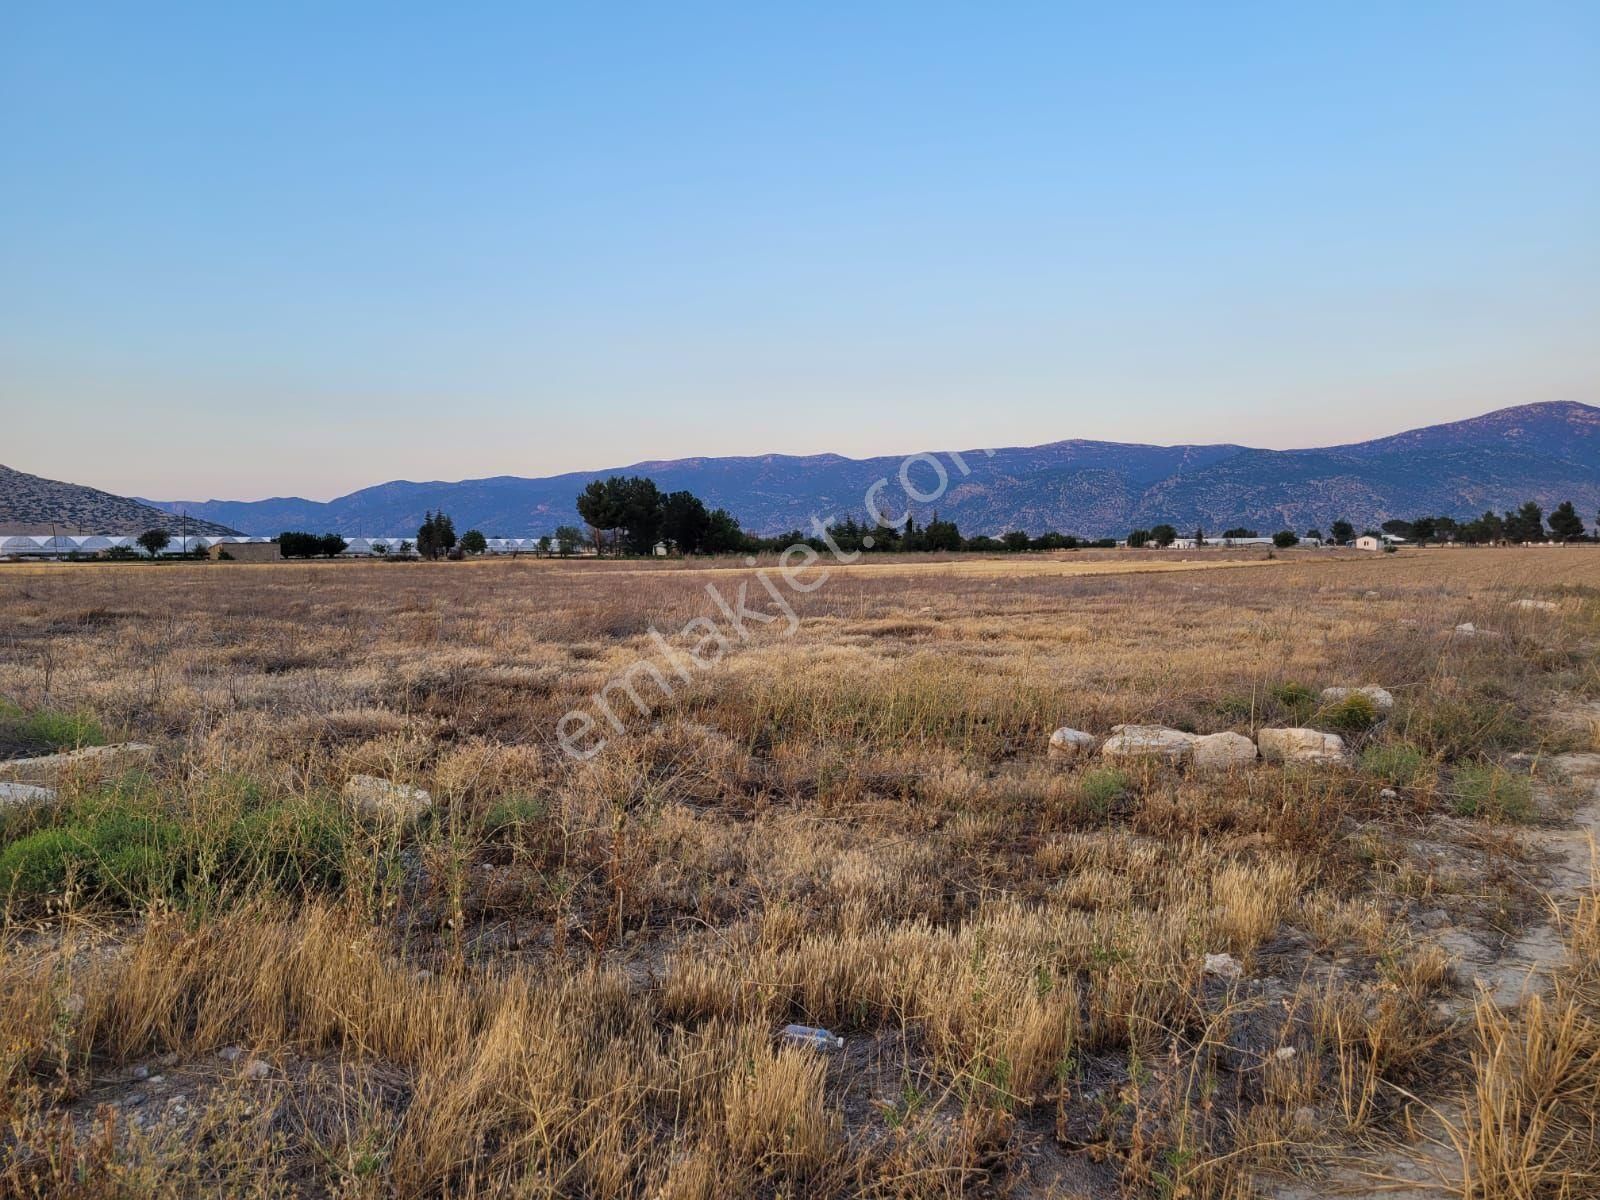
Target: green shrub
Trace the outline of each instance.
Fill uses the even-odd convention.
[[[1431,759],[1415,746],[1401,742],[1375,744],[1365,748],[1361,755],[1361,767],[1364,772],[1388,785],[1400,788],[1414,788],[1426,785],[1434,776],[1434,765]]]
[[[1358,733],[1372,728],[1382,720],[1382,714],[1374,700],[1368,695],[1358,692],[1351,692],[1342,699],[1323,708],[1318,715],[1320,722],[1344,733]]]
[[[548,806],[543,798],[519,795],[504,797],[494,802],[484,814],[482,820],[482,834],[492,840],[506,840],[515,838],[520,830],[543,822],[548,813]]]
[[[1498,750],[1515,750],[1536,740],[1528,723],[1510,701],[1484,696],[1455,696],[1431,695],[1411,709],[1405,723],[1404,733],[1411,742],[1445,761]]]
[[[222,864],[228,877],[290,892],[337,889],[345,880],[347,862],[357,828],[347,811],[334,800],[322,798],[300,798],[242,811],[228,829],[223,845]]]
[[[1304,719],[1313,709],[1316,702],[1316,693],[1308,686],[1292,682],[1284,682],[1271,688],[1271,696],[1286,714],[1297,719]]]
[[[1451,791],[1454,811],[1461,816],[1474,816],[1493,821],[1526,821],[1533,813],[1531,782],[1524,776],[1514,775],[1493,764],[1469,764],[1459,765],[1453,773]]]
[[[88,896],[110,898],[127,903],[141,903],[175,894],[186,869],[182,828],[168,818],[124,804],[113,804],[93,814],[24,836],[0,851],[0,894],[24,900],[62,894],[71,880]]]
[[[1081,792],[1086,802],[1097,811],[1103,812],[1114,803],[1129,794],[1132,786],[1130,776],[1119,768],[1095,767],[1085,772],[1080,781]]]
[[[41,754],[103,744],[106,739],[102,727],[92,715],[84,712],[69,713],[52,710],[40,710],[28,713],[14,705],[0,701],[0,753],[11,755]]]

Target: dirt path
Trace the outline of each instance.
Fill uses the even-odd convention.
[[[1574,752],[1551,757],[1542,775],[1569,785],[1579,796],[1570,811],[1550,783],[1539,784],[1534,792],[1541,814],[1558,817],[1560,824],[1530,828],[1521,835],[1531,861],[1543,872],[1541,886],[1549,902],[1549,918],[1529,925],[1515,942],[1497,949],[1458,925],[1419,933],[1424,940],[1434,940],[1453,957],[1459,977],[1469,984],[1450,1002],[1458,1017],[1469,1021],[1480,992],[1502,1008],[1513,1008],[1533,993],[1546,993],[1566,954],[1557,923],[1593,885],[1600,834],[1600,752]],[[1459,1101],[1440,1096],[1419,1123],[1415,1143],[1375,1150],[1358,1166],[1333,1166],[1320,1179],[1292,1181],[1269,1191],[1276,1200],[1314,1200],[1318,1197],[1379,1195],[1397,1200],[1448,1200],[1462,1196],[1464,1165],[1452,1134],[1464,1117]],[[1591,704],[1555,713],[1554,721],[1600,729],[1600,704]]]

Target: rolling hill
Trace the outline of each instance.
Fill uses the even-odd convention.
[[[1466,516],[1535,499],[1547,508],[1571,498],[1588,520],[1600,506],[1600,408],[1576,403],[1548,403],[1517,407],[1364,442],[1317,449],[1272,451],[1232,444],[1164,446],[1071,440],[1030,447],[963,451],[972,474],[964,478],[950,468],[951,488],[933,507],[968,533],[1052,529],[1108,537],[1162,521],[1216,531],[1232,525],[1303,530],[1343,517],[1361,525],[1427,513]],[[389,482],[322,503],[290,497],[258,501],[173,502],[162,505],[262,535],[293,529],[390,536],[412,534],[429,508],[451,512],[458,529],[477,527],[492,535],[536,535],[577,520],[573,499],[588,480],[619,472],[650,475],[665,490],[684,488],[736,514],[748,529],[768,535],[808,525],[812,515],[862,514],[865,490],[880,476],[895,480],[902,458],[768,455],[654,461],[543,478],[497,477],[457,482]],[[914,467],[912,479],[930,488],[932,471]],[[893,483],[883,507],[899,511]]]
[[[0,528],[10,532],[52,533],[52,523],[58,532],[135,536],[153,528],[164,528],[175,534],[179,529],[172,512],[91,487],[44,478],[0,465]],[[191,514],[186,527],[192,535],[227,535],[239,531]]]

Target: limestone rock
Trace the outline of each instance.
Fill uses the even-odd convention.
[[[1372,685],[1353,687],[1327,687],[1321,693],[1322,704],[1336,704],[1343,701],[1353,694],[1366,696],[1380,713],[1389,713],[1394,707],[1394,696],[1384,688]]]
[[[1196,771],[1224,771],[1252,766],[1257,758],[1257,747],[1249,737],[1233,732],[1222,732],[1194,737],[1191,750],[1191,764]]]
[[[365,775],[352,775],[346,782],[343,795],[364,816],[409,822],[418,819],[432,808],[431,795],[424,789],[397,784],[377,777]]]
[[[1243,974],[1243,967],[1232,955],[1225,953],[1213,954],[1207,953],[1204,958],[1203,973],[1208,976],[1231,980],[1240,979]]]
[[[1075,758],[1090,754],[1095,748],[1099,740],[1087,732],[1063,726],[1054,731],[1049,740],[1048,751],[1051,757]]]
[[[1539,611],[1555,611],[1560,607],[1556,602],[1529,598],[1520,598],[1512,603],[1511,607],[1524,610]]]
[[[1195,735],[1162,726],[1138,725],[1118,725],[1113,727],[1113,734],[1101,746],[1102,757],[1112,762],[1152,761],[1171,766],[1178,766],[1188,761],[1193,751]]]
[[[0,781],[30,784],[51,789],[73,779],[96,782],[109,779],[135,768],[148,766],[154,758],[154,746],[142,743],[131,742],[104,746],[88,747],[79,750],[36,757],[0,761]]]
[[[1306,728],[1275,728],[1259,730],[1258,743],[1263,758],[1270,762],[1319,763],[1335,763],[1343,761],[1345,748],[1343,739],[1339,735]]]
[[[55,789],[24,783],[8,783],[0,783],[0,808],[54,803],[57,798],[57,793]]]

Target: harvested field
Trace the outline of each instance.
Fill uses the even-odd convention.
[[[1324,553],[1087,553],[805,567],[568,562],[0,567],[0,760],[133,740],[155,748],[145,765],[64,776],[55,801],[0,808],[0,1025],[5,1045],[0,1189],[8,1195],[1218,1197],[1396,1194],[1534,1198],[1600,1194],[1600,922],[1586,850],[1600,807],[1600,552],[1579,548]],[[1201,734],[1301,725],[1342,735],[1343,760],[1199,770],[1046,754],[1051,731],[1066,725],[1102,738],[1123,722]],[[390,815],[346,797],[352,775],[428,792],[425,806]],[[1323,687],[1372,684],[1392,694],[1392,711],[1322,701]],[[788,1022],[827,1027],[843,1048],[784,1044]]]

